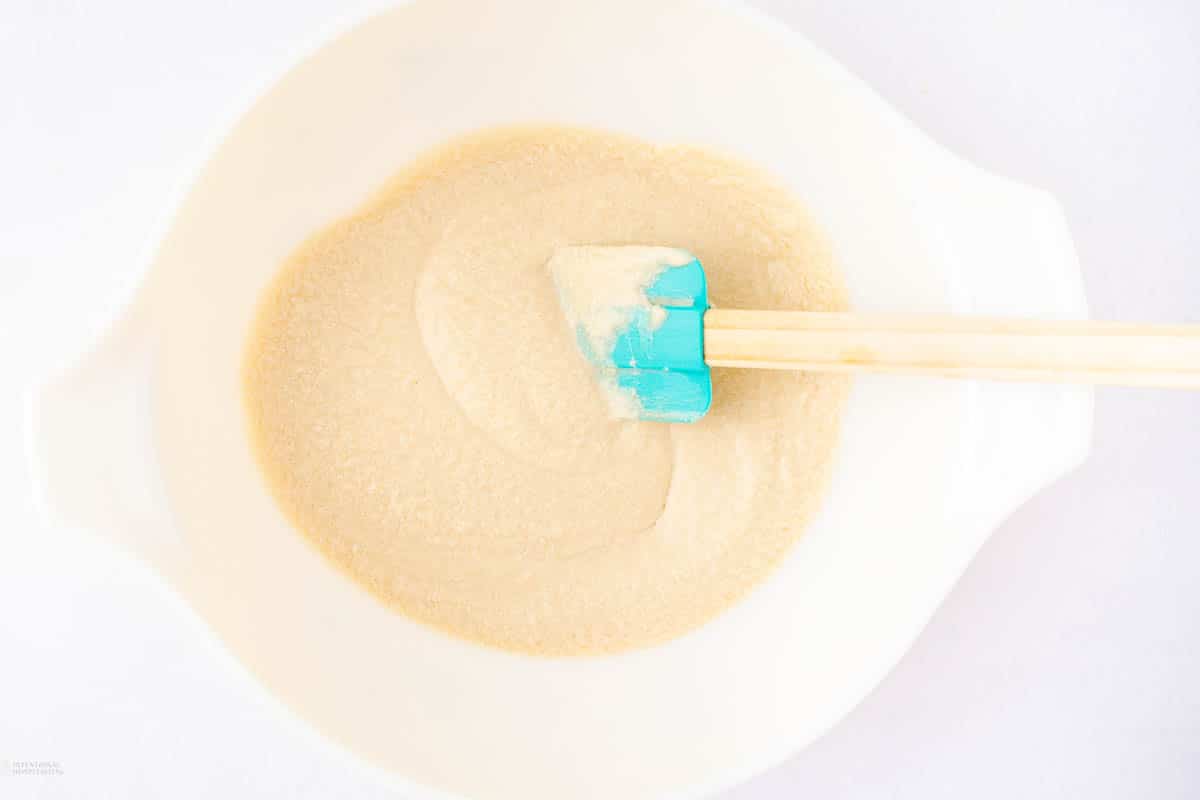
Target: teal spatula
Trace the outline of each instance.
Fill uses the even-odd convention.
[[[663,422],[688,423],[702,419],[714,399],[710,366],[836,372],[898,373],[929,376],[1019,381],[1200,388],[1200,325],[1152,325],[1088,321],[1047,321],[938,315],[898,315],[714,309],[709,307],[705,272],[699,261],[684,250],[646,247],[583,247],[558,250],[549,265],[581,349],[618,401],[612,404],[617,416]]]

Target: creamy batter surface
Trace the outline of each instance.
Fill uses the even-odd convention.
[[[827,247],[797,199],[754,167],[693,147],[657,145],[615,134],[565,128],[518,128],[481,132],[436,149],[402,172],[358,213],[316,235],[291,256],[263,295],[244,361],[244,388],[251,443],[273,496],[296,528],[333,563],[398,612],[459,636],[506,649],[545,655],[610,653],[654,644],[685,633],[726,609],[771,572],[817,510],[824,492],[848,384],[845,378],[769,371],[714,370],[714,406],[700,423],[680,426],[615,420],[563,317],[547,262],[558,248],[573,245],[663,244],[696,254],[705,267],[713,306],[841,311],[847,298]]]

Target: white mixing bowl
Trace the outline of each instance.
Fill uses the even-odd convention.
[[[285,521],[267,494],[244,437],[238,366],[258,292],[304,237],[353,209],[416,154],[452,135],[499,123],[551,121],[614,129],[653,139],[705,144],[768,168],[806,201],[830,236],[858,309],[1078,317],[1086,313],[1075,257],[1059,209],[1046,194],[980,172],[937,147],[804,39],[736,6],[697,0],[491,3],[445,0],[404,6],[358,26],[295,67],[244,115],[203,167],[146,269],[144,283],[107,338],[73,369],[43,386],[34,398],[34,443],[43,496],[55,514],[103,533],[143,556],[176,589],[269,692],[335,743],[382,769],[414,798],[453,795],[484,798],[631,798],[702,794],[730,784],[793,754],[847,713],[899,659],[990,531],[1023,501],[1083,459],[1089,442],[1091,393],[1084,389],[887,378],[861,379],[854,387],[826,507],[778,571],[742,603],[704,627],[670,644],[615,657],[551,660],[501,653],[449,638],[392,613],[324,561]]]

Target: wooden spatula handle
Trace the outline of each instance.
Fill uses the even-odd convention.
[[[985,318],[943,315],[867,315],[848,313],[798,312],[710,309],[704,316],[705,361],[711,366],[843,372],[895,373],[1004,380],[1200,388],[1200,325],[1151,325],[1088,321],[1046,321]]]

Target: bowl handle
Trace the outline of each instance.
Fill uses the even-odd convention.
[[[956,268],[952,291],[955,313],[1043,319],[1086,319],[1088,312],[1079,264],[1062,209],[1051,195],[1035,188],[995,176],[959,162],[950,171],[952,190],[943,194],[947,201],[939,210],[948,233],[943,244]],[[969,528],[989,532],[1028,499],[1081,464],[1090,451],[1094,396],[1092,387],[1068,385],[1023,385],[979,382],[970,385],[970,414],[963,440],[955,514]]]
[[[32,389],[28,399],[29,460],[35,495],[44,514],[53,521],[100,532],[134,553],[156,563],[174,557],[180,549],[177,528],[173,525],[153,446],[152,390],[154,338],[135,310],[116,323],[95,348],[72,367]]]

